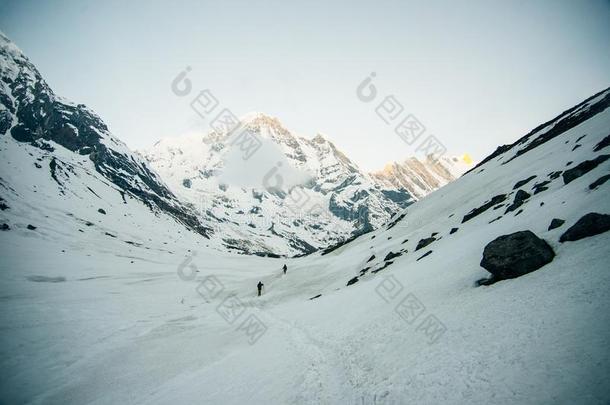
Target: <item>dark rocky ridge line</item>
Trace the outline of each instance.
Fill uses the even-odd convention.
[[[535,148],[548,141],[562,134],[572,128],[589,119],[595,115],[603,111],[610,106],[610,87],[609,87],[588,98],[575,106],[563,112],[556,117],[538,126],[512,144],[502,145],[463,175],[469,174],[493,159],[526,142],[534,135],[549,125],[554,124],[548,131],[540,135],[526,147],[517,151],[513,157],[502,163],[505,164],[509,162],[528,151]],[[608,92],[604,98],[598,102],[592,105],[582,113],[575,113],[581,108],[591,101],[606,92]]]
[[[88,156],[97,171],[120,189],[122,194],[128,193],[141,201],[152,210],[156,208],[168,214],[186,227],[208,238],[212,229],[205,226],[173,194],[149,168],[144,162],[138,161],[131,155],[119,152],[106,145],[104,141],[114,145],[118,148],[126,148],[122,143],[112,137],[106,124],[92,111],[82,104],[75,105],[65,102],[57,97],[28,58],[10,48],[10,41],[0,33],[0,56],[3,62],[18,69],[19,74],[13,79],[9,74],[9,69],[3,69],[0,79],[13,96],[0,91],[0,102],[5,109],[0,114],[0,134],[4,135],[10,128],[10,134],[16,141],[29,144],[40,149],[53,152],[54,148],[46,141],[52,141],[75,153]],[[52,159],[50,164],[51,176],[60,186],[60,191],[63,186],[56,174],[59,167],[56,160]],[[16,116],[17,122],[12,128],[12,113]]]

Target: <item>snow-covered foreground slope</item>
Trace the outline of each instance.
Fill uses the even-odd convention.
[[[0,390],[4,403],[81,403],[327,404],[372,403],[606,404],[610,398],[607,379],[610,374],[610,276],[607,263],[610,241],[608,232],[573,242],[558,243],[560,235],[587,212],[610,213],[609,182],[589,187],[610,172],[610,159],[566,184],[562,175],[582,162],[609,154],[610,92],[605,92],[500,152],[463,177],[396,214],[394,222],[327,253],[287,260],[288,274],[281,275],[282,260],[221,253],[207,249],[195,233],[180,231],[176,221],[108,223],[144,243],[139,247],[97,232],[63,231],[60,221],[65,212],[27,207],[40,222],[34,231],[22,227],[1,233],[2,363]],[[555,260],[533,273],[477,288],[476,281],[489,275],[479,265],[485,245],[497,236],[528,229],[547,241],[556,253]],[[531,195],[518,209],[506,212],[519,189]],[[470,212],[501,194],[506,198],[473,217]],[[564,226],[548,231],[552,218],[565,219]],[[262,297],[256,298],[256,284],[260,279],[266,286]],[[417,251],[421,239],[435,238]]]

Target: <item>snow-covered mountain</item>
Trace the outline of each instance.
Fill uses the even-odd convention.
[[[310,253],[316,249],[331,246],[346,239],[382,226],[397,212],[419,198],[453,180],[469,167],[466,163],[459,164],[451,159],[419,161],[413,157],[402,165],[394,164],[399,170],[371,175],[363,171],[333,144],[320,134],[311,139],[296,136],[282,125],[278,119],[261,113],[252,113],[240,119],[241,126],[232,132],[199,134],[161,140],[151,148],[140,152],[165,181],[176,195],[198,207],[206,222],[215,224],[225,232],[230,232],[238,248],[251,243],[262,247],[257,249],[286,253]],[[260,147],[244,160],[238,139],[245,136],[256,141]]]
[[[372,176],[384,186],[407,190],[413,196],[419,199],[458,178],[467,171],[473,167],[473,163],[469,155],[464,155],[460,157],[443,157],[436,159],[429,157],[422,161],[415,157],[408,158],[403,162],[393,162],[386,165],[383,170],[373,173]]]
[[[13,162],[2,174],[1,179],[6,194],[2,197],[11,206],[19,206],[27,198],[27,190],[17,195],[13,183],[24,177],[31,177],[30,185],[48,190],[44,202],[56,207],[75,197],[96,215],[99,208],[122,217],[125,213],[121,204],[133,199],[146,210],[158,215],[167,215],[193,231],[211,239],[209,246],[257,255],[293,255],[313,252],[383,225],[391,216],[415,200],[408,192],[389,183],[383,185],[362,171],[332,144],[320,135],[311,140],[296,137],[284,128],[278,120],[261,114],[253,114],[243,119],[243,129],[261,141],[261,147],[254,156],[246,160],[242,156],[242,145],[233,143],[229,133],[210,133],[204,140],[200,137],[180,138],[161,141],[141,157],[112,135],[102,120],[84,105],[74,104],[55,95],[37,70],[14,44],[3,35],[0,39],[1,51],[0,128],[4,163]],[[101,188],[108,188],[120,198],[112,209],[100,202]],[[273,184],[280,177],[282,187]]]
[[[53,213],[59,206],[92,207],[87,216],[73,219],[77,222],[89,223],[88,218],[98,215],[97,209],[112,211],[113,216],[127,216],[128,201],[155,215],[167,216],[208,239],[211,232],[190,209],[180,202],[142,158],[128,149],[125,144],[110,134],[106,125],[94,112],[81,104],[74,104],[55,95],[34,66],[13,43],[0,33],[0,151],[3,169],[0,175],[1,196],[9,214],[19,209],[21,216],[26,213],[25,207],[48,205],[49,211]],[[113,204],[101,195],[112,194]],[[11,223],[6,226],[21,226]]]
[[[610,90],[603,91],[515,142],[503,147],[464,176],[407,207],[391,223],[335,249],[286,260],[232,254],[205,247],[205,239],[166,216],[154,217],[127,198],[126,217],[87,211],[72,214],[92,221],[76,229],[70,215],[88,184],[60,205],[50,207],[51,191],[36,193],[43,177],[28,156],[39,148],[9,141],[11,162],[0,161],[4,181],[3,200],[2,221],[10,221],[10,229],[0,232],[2,258],[0,262],[3,336],[0,392],[8,403],[176,403],[271,404],[399,403],[606,404],[610,397],[605,378],[610,372],[609,333],[610,275],[607,268],[610,203]],[[531,273],[489,284],[489,273],[480,266],[487,245],[501,237],[528,230],[553,252],[551,261]],[[114,210],[118,193],[102,185],[106,178],[91,187]],[[515,244],[511,253],[520,261],[532,246]],[[4,177],[23,161],[21,177]],[[602,214],[594,223],[581,220],[591,213]],[[256,297],[257,282],[265,283],[263,296]],[[288,264],[288,274],[282,275],[282,264]],[[25,227],[32,220],[37,229]]]

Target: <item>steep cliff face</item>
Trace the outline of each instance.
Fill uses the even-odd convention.
[[[61,170],[66,171],[77,162],[81,164],[83,158],[88,158],[93,170],[108,180],[117,191],[128,194],[140,200],[146,205],[169,215],[190,229],[208,238],[210,232],[189,209],[180,203],[159,177],[142,158],[128,149],[124,143],[112,136],[104,122],[92,111],[82,104],[74,104],[55,95],[34,66],[6,36],[0,34],[0,137],[10,137],[14,141],[31,146],[45,153],[51,159],[50,176],[56,180],[56,172]],[[57,149],[65,150],[60,153]],[[3,152],[7,150],[5,145]]]
[[[472,162],[468,155],[458,157],[442,157],[439,159],[433,159],[429,157],[424,160],[420,160],[414,157],[408,158],[403,163],[393,162],[389,164],[381,171],[371,174],[376,180],[387,187],[392,187],[404,189],[418,199],[443,186],[456,179],[473,166]]]

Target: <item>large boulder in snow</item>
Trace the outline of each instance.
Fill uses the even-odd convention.
[[[506,279],[518,277],[538,269],[552,261],[555,255],[553,250],[546,241],[536,236],[533,232],[527,230],[517,232],[507,235],[501,236],[488,243],[484,250],[483,255],[480,265],[491,273],[492,273],[495,279]]]
[[[582,217],[560,237],[560,242],[570,241],[574,241],[605,232],[610,230],[610,215],[595,213],[588,213]]]
[[[416,247],[416,251],[425,247],[437,240],[433,237],[429,237],[431,238],[424,238],[419,241]]]
[[[565,184],[567,184],[596,168],[596,167],[610,158],[610,155],[600,155],[595,158],[591,160],[584,161],[579,164],[575,167],[571,169],[567,170],[563,173],[563,179]]]

